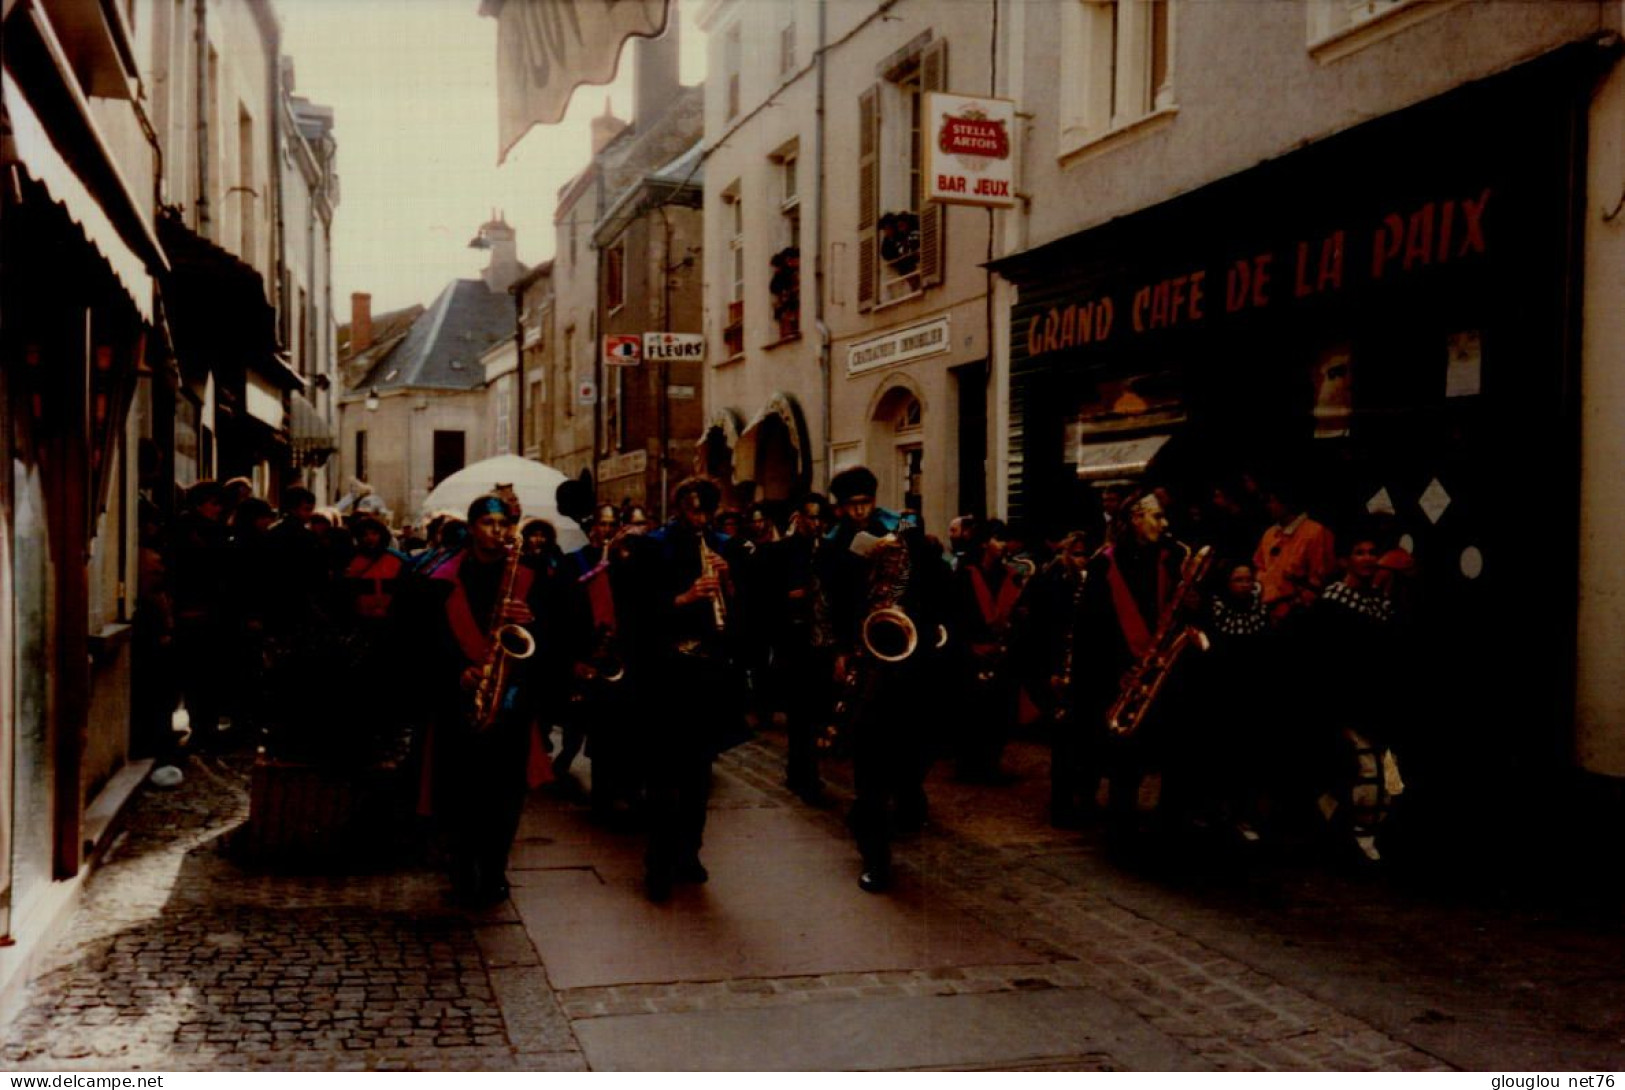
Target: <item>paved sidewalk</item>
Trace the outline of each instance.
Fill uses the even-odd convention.
[[[1019,782],[999,789],[933,780],[931,825],[898,843],[899,888],[883,898],[856,890],[857,859],[842,821],[843,767],[832,767],[833,803],[811,809],[782,788],[782,751],[772,733],[721,760],[705,854],[712,880],[655,907],[640,896],[641,838],[592,827],[581,807],[544,793],[532,798],[515,852],[513,903],[477,916],[451,909],[442,877],[419,865],[335,877],[246,869],[221,852],[222,837],[247,816],[246,762],[194,759],[179,791],[145,791],[91,883],[73,926],[0,1036],[0,1062],[13,1069],[744,1070],[801,1069],[1112,1070],[1617,1069],[1625,1065],[1625,986],[1618,921],[1583,923],[1528,910],[1492,909],[1417,896],[1392,879],[1286,867],[1155,878],[1122,870],[1090,835],[1055,831],[1044,824],[1044,754],[1037,745],[1013,744],[1007,758]]]
[[[580,1070],[583,1060],[557,1007],[526,1007],[516,999],[512,1016],[529,1020],[516,1031],[508,1025],[481,937],[501,919],[471,918],[448,907],[446,883],[423,868],[338,876],[299,876],[241,868],[222,852],[222,837],[247,817],[247,760],[192,759],[183,786],[169,793],[149,788],[136,800],[122,832],[89,884],[70,931],[35,979],[22,1012],[5,1030],[0,1061],[15,1069],[72,1070],[392,1069],[403,1070]]]

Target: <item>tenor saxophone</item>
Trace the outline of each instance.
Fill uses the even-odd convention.
[[[482,665],[469,716],[469,724],[475,732],[484,732],[494,725],[499,713],[512,662],[528,659],[534,655],[536,648],[535,638],[522,625],[502,622],[507,606],[513,602],[521,560],[521,551],[516,540],[511,540],[506,547],[507,554],[500,592],[489,626],[490,646]]]

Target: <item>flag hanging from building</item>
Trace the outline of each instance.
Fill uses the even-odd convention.
[[[562,121],[574,89],[584,84],[605,84],[614,79],[622,44],[631,36],[658,37],[665,32],[669,0],[481,0],[480,14],[498,20],[497,61],[499,125],[499,164],[532,126]]]

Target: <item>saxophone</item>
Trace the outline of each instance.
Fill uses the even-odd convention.
[[[699,540],[702,577],[716,577],[718,570],[718,555],[708,544],[702,531]],[[717,633],[725,632],[727,621],[726,606],[719,582],[719,593],[711,599],[713,612],[713,627]]]
[[[1179,583],[1161,615],[1147,651],[1124,675],[1119,694],[1107,714],[1107,726],[1113,737],[1128,738],[1140,729],[1180,655],[1193,643],[1204,651],[1208,645],[1208,638],[1198,628],[1177,618],[1186,596],[1205,576],[1212,562],[1211,546],[1205,546],[1193,554],[1188,546],[1175,542],[1184,552]]]
[[[536,649],[535,638],[522,625],[502,622],[506,608],[513,602],[522,557],[516,538],[507,543],[505,567],[500,584],[501,588],[488,629],[490,636],[490,647],[483,662],[468,718],[469,726],[477,733],[487,731],[496,721],[507,684],[511,662],[531,658]]]

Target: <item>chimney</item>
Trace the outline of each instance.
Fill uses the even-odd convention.
[[[591,134],[592,156],[596,157],[618,134],[628,127],[628,123],[614,116],[609,98],[606,96],[606,107],[604,113],[593,118],[591,122]]]
[[[351,295],[352,307],[351,328],[348,353],[353,357],[366,350],[373,342],[373,331],[370,293],[356,292]]]
[[[668,17],[666,32],[658,39],[638,38],[635,43],[634,96],[634,121],[645,132],[674,101],[681,86],[679,77],[680,47],[677,17]]]
[[[517,258],[516,232],[505,220],[505,214],[493,214],[492,219],[482,224],[470,247],[489,250],[488,264],[481,274],[488,289],[495,293],[504,292],[517,279],[523,270]]]

